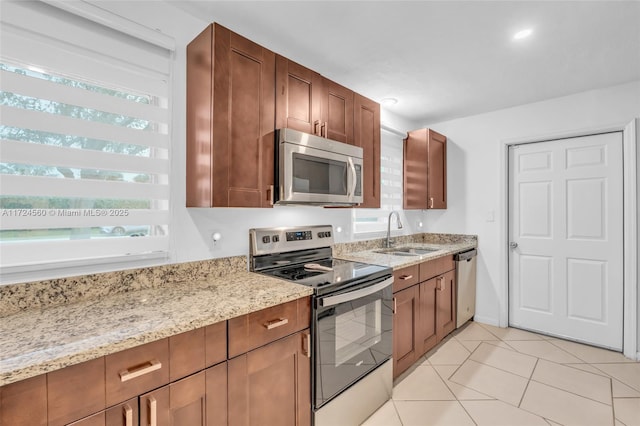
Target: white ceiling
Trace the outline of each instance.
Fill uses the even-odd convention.
[[[183,1],[170,2],[205,22],[217,22],[242,35],[376,101],[386,97],[395,97],[400,101],[388,110],[416,122],[427,124],[632,81],[640,79],[640,1],[596,1],[318,1],[250,2]],[[524,28],[533,28],[533,36],[515,42],[511,35]]]

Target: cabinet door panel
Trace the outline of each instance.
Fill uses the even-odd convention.
[[[138,399],[137,397],[124,403],[106,410],[106,426],[138,426],[139,422]]]
[[[322,78],[319,74],[281,56],[276,56],[276,128],[290,128],[307,133],[320,135],[321,117]]]
[[[436,324],[436,278],[420,283],[419,294],[419,316],[418,314],[419,323],[418,327],[420,350],[419,355],[422,355],[437,345]]]
[[[47,424],[47,399],[46,376],[45,374],[0,387],[0,426],[43,426]]]
[[[354,97],[354,144],[363,148],[363,173],[362,177],[363,187],[363,202],[358,206],[362,208],[380,208],[380,105],[375,102],[356,93]]]
[[[404,190],[403,204],[405,209],[428,209],[428,189],[426,180],[428,171],[428,154],[427,129],[421,129],[409,132],[407,137],[404,142],[403,167]]]
[[[440,341],[455,329],[456,317],[455,270],[453,270],[435,279],[439,281],[436,285],[438,290],[436,292],[437,297],[436,304],[437,313],[436,322],[437,341]]]
[[[446,140],[445,136],[431,130],[429,130],[428,159],[428,175],[427,182],[428,186],[429,208],[436,209],[447,209],[447,193]]]
[[[173,426],[187,425],[192,426],[206,426],[206,390],[205,371],[196,374],[169,385],[170,401],[170,424]]]
[[[274,87],[275,57],[274,53],[216,24],[215,28],[214,53],[213,123],[212,134],[213,196],[212,207],[260,207],[269,205],[267,194],[269,186],[273,184],[274,114]],[[254,167],[246,167],[247,163]]]
[[[140,415],[140,424],[146,426],[152,424],[152,420],[156,421],[156,426],[170,426],[170,397],[169,386],[165,386],[141,396],[140,397],[139,405]]]
[[[228,379],[229,385],[228,402],[229,425],[309,425],[311,409],[310,380],[310,360],[304,355],[302,349],[305,330],[228,361]]]
[[[354,144],[354,92],[330,80],[323,78],[322,117],[321,133],[324,137],[345,143]]]
[[[413,364],[418,357],[418,335],[416,327],[418,323],[419,307],[419,297],[417,285],[401,291],[394,294],[394,307],[395,311],[393,319],[393,357],[394,365],[393,374],[394,378],[398,376]]]
[[[207,426],[223,426],[227,424],[227,362],[211,367],[206,370],[206,412]]]

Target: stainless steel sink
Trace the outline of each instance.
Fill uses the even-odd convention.
[[[399,256],[418,256],[426,254],[437,251],[440,249],[426,248],[402,247],[393,247],[391,248],[387,248],[378,250],[374,250],[374,252],[384,254],[394,255]]]

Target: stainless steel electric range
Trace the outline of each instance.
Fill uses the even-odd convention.
[[[312,338],[312,396],[315,426],[359,424],[390,398],[392,387],[392,317],[393,313],[392,292],[393,277],[391,268],[332,258],[333,230],[331,225],[300,227],[250,229],[250,270],[313,287],[311,332]]]

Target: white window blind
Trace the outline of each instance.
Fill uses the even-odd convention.
[[[388,216],[392,210],[397,210],[403,217],[403,201],[402,197],[403,191],[403,141],[402,137],[383,128],[381,132],[381,205],[380,209],[353,209],[354,221],[354,234],[361,234],[386,232]]]
[[[171,54],[168,50],[40,2],[3,2],[0,35],[0,262],[4,272],[63,266],[70,264],[164,256],[168,253],[170,113],[169,93]]]

